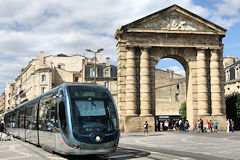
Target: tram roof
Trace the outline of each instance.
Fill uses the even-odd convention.
[[[41,98],[42,97],[48,94],[57,90],[61,87],[74,86],[89,86],[96,87],[100,87],[104,89],[106,89],[105,86],[94,83],[87,83],[71,82],[66,82],[58,86],[43,94],[31,100],[25,102],[21,104],[16,107],[5,113],[4,114],[10,113],[11,112],[15,110],[17,111],[18,110],[23,106],[28,103],[34,102],[35,101],[39,101]]]

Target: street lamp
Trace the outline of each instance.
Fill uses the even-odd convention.
[[[94,72],[94,81],[96,84],[96,54],[99,53],[105,49],[101,48],[99,49],[95,52],[89,49],[86,49],[86,51],[91,52],[95,54],[95,58],[94,56],[95,59],[94,68],[95,71]]]

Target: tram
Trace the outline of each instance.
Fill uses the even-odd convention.
[[[22,104],[4,114],[4,119],[7,132],[13,136],[37,145],[47,150],[67,155],[105,154],[106,154],[116,151],[118,144],[120,133],[118,116],[116,106],[109,90],[102,86],[95,84],[73,83],[65,83],[51,90],[36,98]]]

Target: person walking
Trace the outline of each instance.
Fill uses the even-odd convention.
[[[2,140],[2,136],[4,131],[4,123],[5,122],[1,121],[0,126],[0,142]]]
[[[207,119],[206,124],[206,132],[208,132],[209,126],[209,121]]]
[[[215,125],[214,130],[217,134],[218,128],[218,121],[216,119],[214,122],[214,127]]]
[[[202,133],[204,133],[203,126],[203,121],[204,120],[200,119],[200,124]]]
[[[201,123],[200,125],[200,121],[199,119],[197,123],[198,133],[200,132]]]
[[[168,131],[169,123],[167,119],[164,123],[165,129],[165,131]]]
[[[213,131],[213,122],[214,121],[210,120],[210,129],[212,133]]]
[[[231,131],[234,132],[234,122],[231,118],[230,120],[230,123]]]
[[[229,119],[227,119],[226,123],[226,127],[228,134],[229,132],[230,124]]]
[[[144,134],[147,133],[148,135],[148,122],[146,121],[144,125]]]

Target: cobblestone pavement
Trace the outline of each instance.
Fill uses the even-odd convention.
[[[121,134],[119,146],[117,152],[107,155],[103,156],[68,156],[68,157],[55,154],[46,151],[36,146],[20,140],[12,138],[11,141],[0,141],[0,160],[37,160],[41,159],[45,160],[62,159],[69,159],[73,160],[77,159],[86,160],[101,160],[105,159],[120,160],[178,160],[185,160],[200,159],[205,160],[209,159],[213,160],[230,159],[240,159],[240,132],[230,133],[221,132],[217,133],[207,133],[181,132],[175,132],[171,131],[169,132],[161,132],[146,134],[141,133]],[[8,140],[8,137],[4,136],[3,137],[4,140]]]

